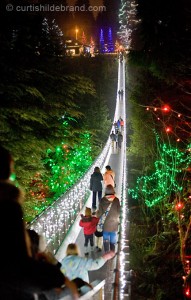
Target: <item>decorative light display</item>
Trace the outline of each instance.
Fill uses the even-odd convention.
[[[118,96],[117,99],[116,109],[115,111],[114,120],[118,119],[120,115],[124,121],[123,142],[121,152],[121,163],[119,166],[120,174],[121,174],[119,182],[119,186],[121,187],[121,192],[120,196],[121,202],[121,210],[119,230],[118,249],[116,268],[116,272],[115,281],[117,288],[118,286],[119,300],[127,299],[130,295],[131,291],[131,284],[130,280],[131,274],[129,256],[129,242],[128,238],[129,232],[128,209],[127,188],[127,175],[126,152],[126,117],[125,84],[125,60],[123,60],[123,64],[119,63],[118,70],[118,84],[117,91],[122,88],[124,92],[123,102],[119,101]]]
[[[180,249],[180,260],[182,264],[182,268],[184,273],[183,280],[183,292],[186,299],[191,299],[191,266],[190,255],[187,255],[187,251],[190,247],[186,245],[190,243],[191,220],[190,215],[190,198],[189,175],[191,162],[190,147],[190,128],[191,130],[190,116],[185,116],[175,111],[167,104],[157,106],[150,106],[146,108],[147,111],[152,112],[156,119],[160,121],[162,126],[162,135],[166,142],[167,143],[159,143],[159,137],[157,136],[158,149],[160,160],[155,162],[155,173],[149,176],[143,176],[138,178],[136,188],[129,191],[135,199],[143,200],[149,208],[162,203],[164,209],[170,210],[170,216],[168,212],[165,216],[167,220],[171,215],[171,222],[175,223],[178,229]],[[157,98],[154,102],[158,101],[161,102],[163,101]],[[166,134],[164,137],[164,131],[165,130]],[[158,124],[156,129],[159,129]]]
[[[93,55],[94,55],[95,44],[93,39],[91,36],[90,41],[90,54]]]
[[[62,38],[63,34],[61,30],[57,24],[56,23],[55,19],[54,19],[50,22],[48,22],[48,19],[44,18],[42,22],[42,32],[40,41],[38,46],[37,47],[37,54],[42,53],[56,54],[60,54],[62,50],[63,44],[63,40]]]
[[[100,52],[103,53],[105,52],[105,45],[104,40],[103,29],[101,29],[100,32]]]
[[[114,51],[114,47],[113,43],[112,32],[111,28],[109,28],[108,33],[108,52],[111,53]]]
[[[47,18],[44,18],[42,22],[42,37],[47,44],[48,42],[49,40],[50,42],[50,31],[48,22]]]
[[[129,192],[134,199],[144,200],[147,206],[151,207],[163,201],[167,201],[170,196],[172,192],[179,193],[183,188],[181,183],[177,179],[177,175],[181,173],[183,169],[187,168],[191,162],[191,156],[187,152],[183,152],[179,150],[175,147],[167,146],[167,144],[159,144],[159,139],[157,136],[159,155],[161,158],[154,163],[155,171],[152,175],[148,176],[142,176],[138,178],[135,189],[130,189]]]
[[[169,113],[170,111],[171,110],[169,105],[165,105],[162,107],[162,111],[165,112]]]
[[[86,45],[87,41],[86,36],[83,30],[82,37],[82,44],[83,46]]]
[[[48,246],[55,254],[68,232],[75,220],[82,207],[85,203],[90,193],[89,187],[90,177],[94,170],[95,166],[100,166],[100,169],[104,164],[107,156],[110,149],[110,137],[108,140],[102,152],[90,168],[80,180],[68,191],[57,199],[54,203],[38,216],[30,223],[29,228],[33,229],[39,233],[44,235],[46,239]],[[56,150],[59,152],[59,149]]]
[[[41,213],[43,211],[57,199],[61,195],[69,189],[78,179],[82,177],[92,163],[91,152],[91,141],[89,132],[85,132],[80,134],[79,139],[79,143],[75,145],[69,147],[66,143],[63,142],[53,150],[47,148],[46,154],[46,158],[44,159],[44,163],[49,170],[49,174],[52,176],[47,176],[46,173],[43,175],[37,172],[31,181],[30,186],[30,194],[34,201],[33,206],[28,206],[25,214],[26,220],[28,217],[31,221],[32,214],[34,216]],[[67,139],[68,128],[70,117],[64,117],[62,124],[65,131],[65,135]],[[36,214],[34,213],[36,210]]]
[[[133,31],[136,30],[137,23],[138,23],[141,21],[136,18],[137,8],[136,10],[137,5],[135,1],[133,0],[121,0],[121,7],[119,11],[119,22],[120,26],[118,34],[119,38],[121,42],[124,46],[125,48],[129,48],[131,45],[131,36]]]
[[[89,186],[90,178],[96,165],[101,169],[108,163],[111,152],[111,141],[109,137],[102,152],[82,178],[69,190],[61,196],[48,208],[44,212],[31,222],[30,228],[45,236],[48,246],[55,254],[63,242],[66,235],[70,234],[70,229],[80,212],[90,194]],[[119,187],[121,202],[121,216],[120,221],[119,244],[119,250],[117,257],[120,274],[119,291],[121,300],[126,299],[128,289],[129,295],[131,286],[130,280],[131,270],[129,270],[129,250],[128,239],[129,223],[127,220],[128,214],[127,191],[127,180],[126,176],[127,172],[126,159],[126,119],[125,88],[125,65],[123,61],[123,67],[119,64],[118,74],[120,75],[118,78],[118,84],[124,91],[124,96],[123,103],[118,102],[117,100],[114,120],[120,116],[124,119],[124,142],[121,149],[121,162],[119,167],[122,175],[119,182]],[[66,151],[67,147],[63,144],[62,147],[58,147],[55,152],[58,157],[58,161],[61,155],[63,147]],[[120,81],[121,74],[123,74],[123,79]],[[55,163],[55,172],[57,169]],[[57,172],[61,172],[59,168]],[[67,152],[68,157],[70,152]]]
[[[51,178],[46,179],[49,186],[51,191],[55,193],[56,197],[63,193],[67,190],[81,177],[91,164],[92,160],[90,155],[91,151],[90,138],[90,133],[85,133],[80,135],[80,144],[73,147],[70,147],[64,143],[60,146],[56,147],[54,152],[49,149],[47,152],[46,163],[50,169],[52,174]]]
[[[145,107],[147,111],[152,113],[155,118],[159,121],[157,125],[157,129],[158,128],[160,122],[161,126],[162,128],[163,126],[163,131],[167,133],[168,135],[168,139],[170,134],[174,141],[184,143],[186,147],[186,145],[190,142],[190,135],[191,127],[190,116],[187,116],[180,113],[172,109],[168,104],[164,104],[162,100],[158,98],[154,100],[155,104],[159,101],[159,105],[158,107],[154,106]]]

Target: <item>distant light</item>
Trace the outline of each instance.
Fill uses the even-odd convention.
[[[169,112],[171,110],[169,105],[165,105],[162,107],[162,111],[165,112]]]
[[[170,132],[172,130],[171,127],[167,127],[165,130],[166,132]]]

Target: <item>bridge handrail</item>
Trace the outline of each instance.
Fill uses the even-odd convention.
[[[1,283],[0,281],[0,290],[1,290],[0,294],[0,299],[18,299],[22,300],[26,299],[35,300],[45,299],[46,297],[45,298],[46,293],[43,293],[46,291],[41,291],[32,287],[28,286],[29,287],[25,287],[21,285],[12,285],[8,283],[3,282]],[[81,297],[80,295],[79,300],[88,300],[92,297],[98,293],[100,293],[101,294],[105,284],[105,280],[101,281],[102,280],[96,280],[92,282],[91,283],[93,289],[89,289],[91,288],[85,286],[81,287],[80,291]],[[71,299],[71,291],[67,290],[65,291],[66,295],[60,298],[60,300],[66,300]],[[2,295],[3,298],[1,298]]]
[[[91,283],[93,287],[93,289],[86,292],[78,299],[81,300],[88,300],[90,299],[98,293],[99,293],[99,299],[102,299],[101,294],[102,294],[105,283],[105,280],[101,281],[100,280],[96,280],[92,282]],[[82,287],[81,290],[83,293],[83,288],[85,287]]]
[[[90,193],[89,187],[90,177],[94,170],[95,166],[99,166],[101,170],[109,154],[110,148],[110,139],[109,137],[101,153],[81,179],[70,189],[62,195],[50,206],[32,221],[28,226],[28,228],[33,229],[39,233],[44,235],[47,242],[47,247],[55,253],[60,246],[64,238],[77,217],[78,213],[82,208],[86,201]]]

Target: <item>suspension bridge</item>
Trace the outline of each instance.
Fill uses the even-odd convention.
[[[94,170],[95,166],[99,166],[103,174],[106,165],[110,165],[116,174],[115,180],[116,184],[116,196],[120,199],[121,207],[120,221],[118,235],[117,253],[114,259],[107,261],[103,267],[96,271],[89,272],[90,282],[94,283],[94,289],[86,292],[79,298],[82,300],[91,299],[120,300],[129,300],[131,296],[130,268],[129,263],[129,243],[128,239],[129,231],[127,194],[127,175],[126,152],[126,102],[127,96],[125,93],[125,58],[121,55],[118,60],[118,81],[116,97],[116,105],[113,123],[121,117],[124,121],[123,138],[121,149],[112,146],[111,141],[109,137],[101,153],[86,173],[69,191],[64,194],[52,205],[30,223],[30,228],[45,236],[49,248],[60,262],[65,255],[66,248],[69,243],[77,243],[83,256],[84,251],[83,246],[84,242],[84,238],[82,229],[79,225],[80,216],[84,211],[86,206],[91,207],[92,201],[91,193],[89,189],[90,177]],[[92,257],[97,257],[101,253],[92,253]],[[123,91],[123,93],[118,93],[118,91]]]

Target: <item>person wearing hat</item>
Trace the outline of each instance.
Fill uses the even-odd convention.
[[[90,242],[91,250],[92,251],[93,251],[94,243],[93,237],[96,230],[96,226],[99,220],[97,217],[93,216],[92,217],[92,213],[91,208],[86,207],[85,211],[85,215],[81,215],[81,219],[79,223],[79,227],[80,226],[83,228],[85,241],[84,245],[85,251],[85,255],[88,255],[88,245]]]

